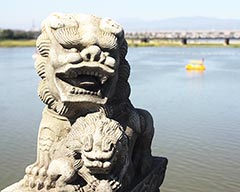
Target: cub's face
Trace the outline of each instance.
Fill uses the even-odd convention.
[[[101,111],[96,113],[88,114],[85,118],[80,117],[73,125],[70,134],[72,136],[71,141],[75,140],[78,142],[81,149],[81,157],[84,163],[84,166],[88,169],[90,173],[95,174],[107,174],[113,171],[118,167],[122,167],[126,160],[126,155],[128,151],[128,140],[127,136],[124,131],[122,126],[116,121],[108,118],[101,114]]]
[[[106,130],[101,130],[95,129],[95,133],[89,134],[84,136],[82,154],[82,158],[85,166],[88,168],[91,173],[96,174],[103,174],[110,173],[112,170],[116,165],[121,166],[124,161],[125,163],[126,158],[125,156],[127,152],[127,136],[123,133],[119,134],[117,137],[115,133],[108,134],[102,133]]]

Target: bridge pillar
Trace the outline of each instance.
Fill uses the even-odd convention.
[[[229,45],[230,43],[230,39],[228,38],[227,37],[224,41],[224,45]]]
[[[187,38],[182,38],[181,41],[182,45],[187,45]]]

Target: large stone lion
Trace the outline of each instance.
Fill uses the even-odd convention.
[[[96,113],[103,109],[106,118],[112,119],[120,124],[128,138],[128,149],[127,154],[129,158],[129,163],[124,173],[125,178],[120,185],[126,186],[135,179],[146,174],[152,165],[151,144],[154,131],[152,117],[148,112],[144,110],[134,108],[129,99],[130,91],[128,80],[130,72],[130,66],[125,58],[128,48],[122,27],[111,19],[103,19],[92,15],[76,14],[53,14],[46,19],[42,25],[42,32],[37,41],[37,48],[39,53],[36,60],[36,69],[41,79],[38,90],[39,96],[46,105],[42,115],[42,120],[39,128],[37,158],[36,162],[26,168],[26,174],[21,183],[25,186],[39,190],[44,187],[44,183],[48,178],[48,172],[49,166],[52,160],[52,149],[55,144],[62,141],[68,134],[71,130],[73,125],[79,117],[83,118],[90,113]]]

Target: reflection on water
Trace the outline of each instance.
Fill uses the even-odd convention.
[[[237,192],[240,187],[239,179],[240,171],[240,135],[239,124],[240,104],[239,100],[240,90],[240,65],[239,60],[240,50],[229,48],[130,48],[127,56],[132,70],[130,81],[132,89],[131,100],[136,107],[148,109],[152,113],[155,123],[155,134],[152,147],[154,155],[168,156],[169,163],[165,180],[161,191],[166,192],[227,192]],[[37,85],[39,80],[34,70],[31,56],[34,51],[34,48],[17,48],[15,49],[0,49],[0,105],[2,109],[0,119],[0,189],[16,181],[23,176],[24,168],[35,160],[37,133],[43,106],[37,96]],[[206,71],[202,73],[192,72],[186,72],[185,67],[189,60],[205,58]]]

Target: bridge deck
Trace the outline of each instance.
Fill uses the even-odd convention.
[[[145,38],[150,39],[240,39],[240,31],[163,31],[161,32],[129,32],[125,35],[127,39],[141,39]]]

